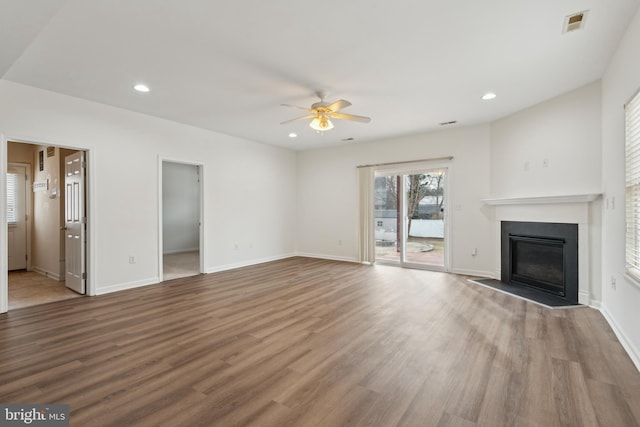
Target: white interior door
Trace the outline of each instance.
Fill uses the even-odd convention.
[[[84,152],[79,152],[65,157],[65,286],[81,294],[85,294],[86,282],[86,268],[85,247],[86,237],[85,194],[85,175]]]
[[[7,171],[7,212],[8,234],[8,270],[15,270],[26,269],[27,265],[27,202],[27,190],[26,186],[27,180],[27,171],[25,166],[13,165],[9,165]]]

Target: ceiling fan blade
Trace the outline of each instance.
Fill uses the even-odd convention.
[[[348,101],[341,99],[327,106],[326,108],[334,112],[336,112],[344,108],[351,106],[352,104]]]
[[[315,118],[316,116],[316,114],[308,114],[310,115],[303,116],[285,121],[281,122],[281,124],[287,124],[296,121],[306,119]]]
[[[347,120],[355,121],[365,123],[369,123],[372,119],[368,117],[349,114],[342,113],[338,113],[332,112],[334,113],[329,113],[328,115],[333,118]]]
[[[288,104],[279,104],[282,106],[295,108],[307,111],[312,111],[311,109],[294,105]]]

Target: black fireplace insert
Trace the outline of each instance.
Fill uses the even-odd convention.
[[[565,300],[570,304],[578,304],[578,224],[505,221],[504,221],[501,224],[501,281],[512,285],[525,286],[534,290],[555,295]]]

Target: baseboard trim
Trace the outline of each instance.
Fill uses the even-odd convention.
[[[597,310],[601,311],[602,304],[601,301],[595,300],[590,299],[588,306]]]
[[[206,271],[207,274],[230,270],[246,267],[279,260],[295,257],[296,256],[295,252],[290,254],[285,254],[269,257],[258,259],[251,260],[230,264],[223,265],[210,268],[209,267]]]
[[[154,277],[146,279],[114,285],[103,287],[97,287],[95,295],[102,295],[115,292],[137,288],[152,285],[157,284],[161,282],[158,277]]]
[[[65,279],[60,274],[54,273],[42,268],[34,266],[32,266],[30,271],[33,271],[37,273],[53,279],[58,281],[62,281]]]
[[[335,256],[322,254],[317,254],[301,252],[296,252],[296,256],[311,258],[338,261],[348,262],[355,263],[359,263],[356,258],[348,257]]]
[[[604,306],[601,306],[600,311],[609,324],[618,339],[629,356],[637,369],[640,373],[640,352],[634,346],[627,338],[625,334]]]
[[[495,279],[494,275],[496,274],[494,272],[477,270],[465,269],[452,269],[448,272],[455,274],[465,275],[470,276],[475,276],[493,279]]]
[[[163,251],[163,255],[167,255],[183,253],[195,252],[199,251],[199,248],[195,247],[197,248],[178,249]]]

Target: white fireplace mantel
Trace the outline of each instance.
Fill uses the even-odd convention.
[[[483,199],[482,202],[488,205],[498,206],[499,205],[516,205],[539,204],[554,204],[577,203],[586,203],[593,202],[601,196],[601,193],[594,193],[590,194],[579,194],[571,195],[549,196],[519,197],[497,198],[493,198]]]

